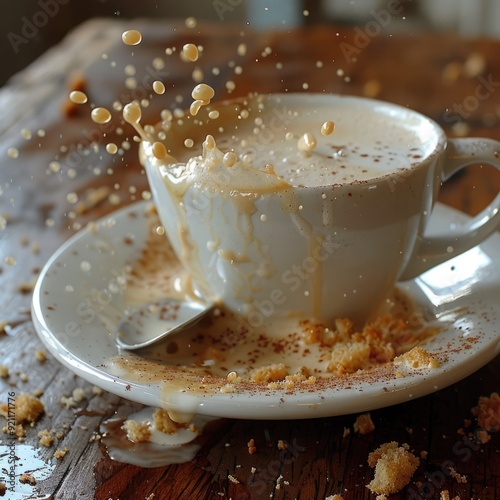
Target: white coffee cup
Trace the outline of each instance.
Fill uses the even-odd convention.
[[[276,94],[222,102],[205,108],[195,117],[186,114],[183,119],[158,126],[156,130],[172,157],[155,157],[155,140],[142,142],[141,161],[145,167],[160,219],[172,246],[191,277],[199,294],[246,316],[251,325],[257,327],[272,319],[275,314],[299,314],[328,323],[339,317],[348,317],[360,322],[374,314],[389,295],[397,281],[409,279],[479,244],[500,225],[500,195],[459,233],[427,238],[425,230],[442,182],[469,163],[486,162],[500,169],[500,142],[476,138],[449,139],[435,122],[417,112],[393,104],[358,97],[318,94]],[[207,134],[213,135],[223,153],[231,147],[242,152],[243,162],[232,165],[234,157],[207,150],[208,160],[187,160],[200,154],[200,146]],[[317,142],[316,148],[297,148],[298,141],[305,132],[312,132]],[[325,118],[336,122],[335,132],[327,137],[320,136],[320,128]],[[285,181],[264,165],[271,159],[277,173],[284,164],[298,161],[298,168],[285,166]],[[191,148],[191,139],[198,148]]]

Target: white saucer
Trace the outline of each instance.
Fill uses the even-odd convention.
[[[150,406],[164,406],[181,414],[197,414],[218,417],[264,419],[288,419],[322,417],[360,412],[396,404],[434,392],[462,379],[492,360],[500,351],[500,234],[495,234],[481,245],[427,272],[414,281],[400,284],[404,290],[444,327],[443,331],[425,342],[424,348],[441,361],[440,368],[414,370],[406,369],[396,376],[393,363],[383,365],[363,374],[357,373],[335,379],[329,384],[312,385],[308,389],[280,390],[245,388],[233,393],[193,391],[188,388],[197,377],[183,371],[167,379],[139,383],[140,377],[119,375],[113,360],[119,354],[113,339],[113,332],[124,310],[138,304],[129,304],[121,289],[124,269],[138,259],[151,232],[145,220],[148,216],[147,203],[138,203],[121,210],[98,222],[96,228],[83,230],[70,239],[53,255],[44,268],[35,289],[32,308],[34,324],[43,343],[56,358],[76,374],[101,388],[131,400]],[[442,232],[456,229],[468,218],[464,215],[438,203],[435,209],[430,232]],[[175,355],[171,367],[175,374]],[[95,313],[105,311],[105,315]]]

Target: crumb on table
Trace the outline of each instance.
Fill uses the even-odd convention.
[[[46,353],[45,351],[41,349],[37,349],[34,354],[36,359],[41,363],[45,362],[47,358]]]
[[[40,440],[40,443],[42,446],[49,447],[53,445],[54,439],[53,433],[47,429],[40,430],[37,434]]]
[[[257,449],[255,445],[255,441],[252,437],[248,442],[247,444],[248,448],[248,453],[251,454],[252,454],[256,453]]]
[[[365,413],[358,416],[354,422],[353,427],[355,432],[363,435],[371,432],[376,428],[371,418],[370,413]]]
[[[38,398],[27,393],[23,392],[14,398],[15,415],[16,423],[21,424],[27,423],[34,424],[44,412],[44,405]],[[8,406],[4,404],[0,406],[0,414],[6,418],[8,418]]]
[[[400,447],[398,443],[393,441],[384,444],[368,455],[368,465],[375,469],[374,479],[367,485],[371,492],[378,494],[383,494],[388,495],[399,491],[410,482],[412,476],[420,463],[419,459],[410,452],[408,445],[404,444]]]
[[[69,451],[67,447],[64,447],[64,448],[56,450],[56,451],[54,454],[54,458],[56,458],[58,460],[62,460],[67,453]]]
[[[498,393],[494,392],[488,397],[480,397],[478,401],[478,405],[472,409],[472,413],[476,418],[479,426],[487,432],[496,431],[500,430],[500,397]]]
[[[34,485],[36,484],[36,480],[35,479],[32,475],[26,473],[22,473],[19,479],[20,483]]]

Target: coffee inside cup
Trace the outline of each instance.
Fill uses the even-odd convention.
[[[302,99],[290,101],[281,96],[258,96],[204,108],[195,116],[186,116],[184,120],[164,123],[168,137],[166,145],[170,157],[165,163],[187,164],[181,173],[192,176],[192,180],[208,186],[222,180],[214,174],[216,163],[228,167],[227,172],[240,189],[262,189],[266,183],[277,188],[281,185],[271,178],[275,175],[289,186],[331,186],[362,182],[412,167],[428,157],[436,147],[438,138],[434,128],[421,116],[401,108],[396,115],[394,106],[359,105],[365,99],[337,98],[334,107],[325,95],[325,106],[318,106],[318,95],[313,103],[309,103],[310,97],[305,93]],[[215,144],[205,144],[204,154],[201,145],[209,134],[215,138]],[[224,178],[219,187],[227,188],[228,176]],[[330,124],[330,130],[321,129],[323,124]],[[272,175],[256,176],[255,171]]]

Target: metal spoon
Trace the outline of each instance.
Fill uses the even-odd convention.
[[[180,332],[193,325],[207,315],[215,306],[211,304],[183,301],[168,298],[147,303],[132,311],[125,316],[118,325],[115,334],[115,341],[118,347],[128,350],[136,350],[153,344],[167,337]]]

